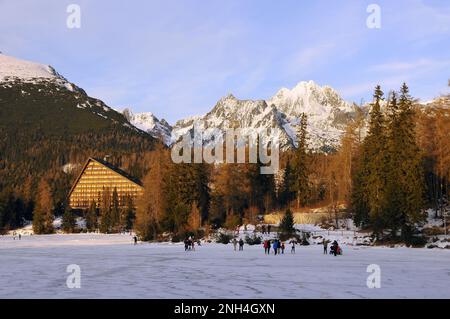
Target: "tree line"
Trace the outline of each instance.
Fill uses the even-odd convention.
[[[151,240],[170,234],[180,238],[188,233],[199,234],[212,228],[225,227],[231,229],[243,223],[257,223],[258,216],[277,211],[290,210],[286,220],[292,220],[292,212],[315,206],[328,206],[331,212],[338,213],[341,206],[346,207],[348,215],[358,226],[372,230],[379,239],[413,240],[417,226],[424,218],[423,208],[432,206],[441,215],[448,198],[450,176],[449,119],[449,96],[444,96],[431,105],[419,108],[405,83],[398,92],[390,92],[386,98],[379,85],[375,90],[368,117],[362,108],[347,128],[336,151],[328,153],[313,152],[308,148],[307,116],[302,114],[297,136],[297,144],[295,149],[281,153],[281,172],[275,175],[260,175],[261,163],[229,164],[174,164],[170,158],[170,150],[158,144],[145,146],[146,141],[135,136],[121,135],[129,145],[138,142],[132,151],[120,153],[121,146],[115,149],[117,133],[111,133],[98,139],[83,135],[78,139],[91,139],[99,148],[95,151],[106,150],[111,154],[113,163],[142,180],[144,185],[144,194],[135,204],[128,198],[126,207],[118,207],[117,192],[113,189],[104,191],[100,203],[91,203],[91,207],[79,216],[84,217],[88,231],[96,230],[107,233],[133,229],[144,239]],[[62,173],[61,166],[66,163],[84,160],[92,149],[83,149],[64,140],[57,143],[58,154],[52,152],[50,140],[44,140],[43,145],[48,155],[40,157],[36,171],[27,168],[28,159],[14,167],[12,160],[26,155],[9,148],[9,158],[0,159],[0,163],[8,163],[0,172],[8,180],[18,180],[11,172],[26,171],[21,181],[14,182],[15,188],[8,187],[7,183],[0,184],[0,229],[6,230],[21,226],[24,219],[34,221],[37,233],[51,233],[54,216],[63,216],[62,228],[69,232],[75,230],[75,214],[65,202],[70,185],[78,172]],[[34,154],[42,154],[36,144],[30,148]],[[49,164],[44,161],[49,154],[54,154]],[[61,151],[65,147],[72,151]]]

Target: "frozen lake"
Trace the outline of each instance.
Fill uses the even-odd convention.
[[[296,254],[290,254],[290,248],[281,256],[265,255],[262,246],[245,246],[243,252],[235,252],[232,245],[212,244],[207,243],[193,251],[185,252],[183,244],[156,244],[140,243],[134,247],[130,235],[116,235],[79,234],[71,235],[23,236],[20,241],[9,236],[0,236],[0,298],[450,298],[450,250],[426,249],[360,247],[344,246],[344,255],[336,257],[322,254],[322,246],[297,246]],[[65,283],[69,274],[66,269],[69,264],[78,264],[81,270],[81,288],[69,289]],[[371,264],[378,264],[381,270],[381,288],[368,289],[366,282],[369,275],[366,267]]]

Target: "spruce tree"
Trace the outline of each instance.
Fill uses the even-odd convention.
[[[112,230],[112,225],[111,200],[111,196],[109,188],[107,188],[103,190],[102,196],[102,200],[100,210],[100,223],[99,228],[101,232],[106,233],[110,233]]]
[[[74,214],[70,207],[66,207],[62,218],[62,222],[61,227],[64,232],[69,233],[73,233],[75,229],[76,225],[76,219]]]
[[[379,85],[375,87],[374,100],[371,106],[368,134],[363,143],[362,148],[362,153],[354,175],[352,201],[352,209],[355,223],[358,225],[371,226],[376,236],[382,235],[386,223],[384,214],[385,202],[386,182],[387,152],[386,148],[385,121],[381,108],[381,103],[383,99],[383,93]]]
[[[398,131],[400,144],[399,147],[399,181],[402,194],[402,206],[399,212],[399,222],[401,227],[402,237],[405,241],[410,240],[415,223],[422,221],[424,218],[421,212],[423,205],[423,186],[424,182],[422,164],[422,155],[416,141],[415,112],[413,106],[413,100],[409,93],[409,87],[404,83],[401,88],[400,92],[399,107],[399,122]]]
[[[133,226],[135,218],[135,211],[133,202],[133,198],[130,196],[126,196],[124,200],[125,202],[125,207],[122,212],[121,219],[121,226],[123,230],[130,231],[133,227]]]
[[[309,178],[307,148],[307,115],[303,112],[300,119],[300,126],[297,133],[297,137],[298,141],[293,163],[294,171],[295,178],[294,189],[296,193],[297,203],[297,208],[306,204],[309,196],[310,190]]]
[[[279,225],[280,232],[284,234],[290,234],[294,233],[295,229],[294,228],[294,220],[293,215],[290,209],[287,209]]]
[[[86,229],[91,232],[96,230],[98,226],[97,219],[97,205],[95,201],[96,200],[93,200],[90,205],[89,209],[86,212],[85,217],[86,225]]]
[[[111,210],[111,229],[115,232],[121,231],[120,230],[120,220],[121,212],[117,188],[114,188],[112,195]]]
[[[295,197],[295,177],[292,166],[292,162],[291,162],[288,157],[285,168],[283,172],[283,176],[281,184],[278,191],[278,201],[282,208],[286,207]]]

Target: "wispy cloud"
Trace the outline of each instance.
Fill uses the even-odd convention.
[[[369,71],[388,72],[398,72],[423,70],[427,69],[442,68],[450,65],[450,59],[446,60],[419,59],[414,61],[408,62],[404,61],[400,61],[384,63],[376,65],[369,67]]]

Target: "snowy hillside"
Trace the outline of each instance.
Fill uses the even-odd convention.
[[[171,137],[172,127],[163,119],[159,120],[154,114],[150,112],[138,113],[134,114],[130,109],[125,109],[122,113],[127,119],[130,123],[139,129],[148,133],[154,137],[159,139],[163,141],[165,145],[169,146],[171,143]]]
[[[50,81],[64,87],[70,91],[83,91],[73,84],[67,81],[64,77],[57,73],[53,67],[46,65],[24,60],[9,56],[0,53],[0,82],[6,83],[10,82],[19,81],[23,83],[33,83],[48,82]]]
[[[51,66],[45,65],[23,60],[18,59],[14,57],[8,56],[0,53],[0,81],[2,81],[9,77],[15,77],[27,80],[38,78],[43,78],[52,79],[60,77],[56,72]]]
[[[30,112],[26,112],[22,109],[26,107],[31,107],[37,111],[40,110],[41,120],[45,118],[44,113],[49,115],[49,117],[56,117],[62,120],[62,115],[56,115],[60,113],[71,119],[71,124],[76,123],[78,118],[83,117],[84,126],[93,115],[97,119],[91,121],[96,122],[101,121],[103,125],[120,125],[137,132],[142,133],[135,127],[121,114],[117,112],[100,100],[88,96],[85,91],[69,81],[61,75],[51,66],[24,60],[9,56],[0,53],[0,88],[2,92],[0,99],[10,102],[2,109],[5,113],[7,108],[13,108],[13,111],[19,113],[18,118],[33,116]],[[13,118],[12,113],[9,112],[11,119]],[[14,101],[14,108],[11,101]]]

